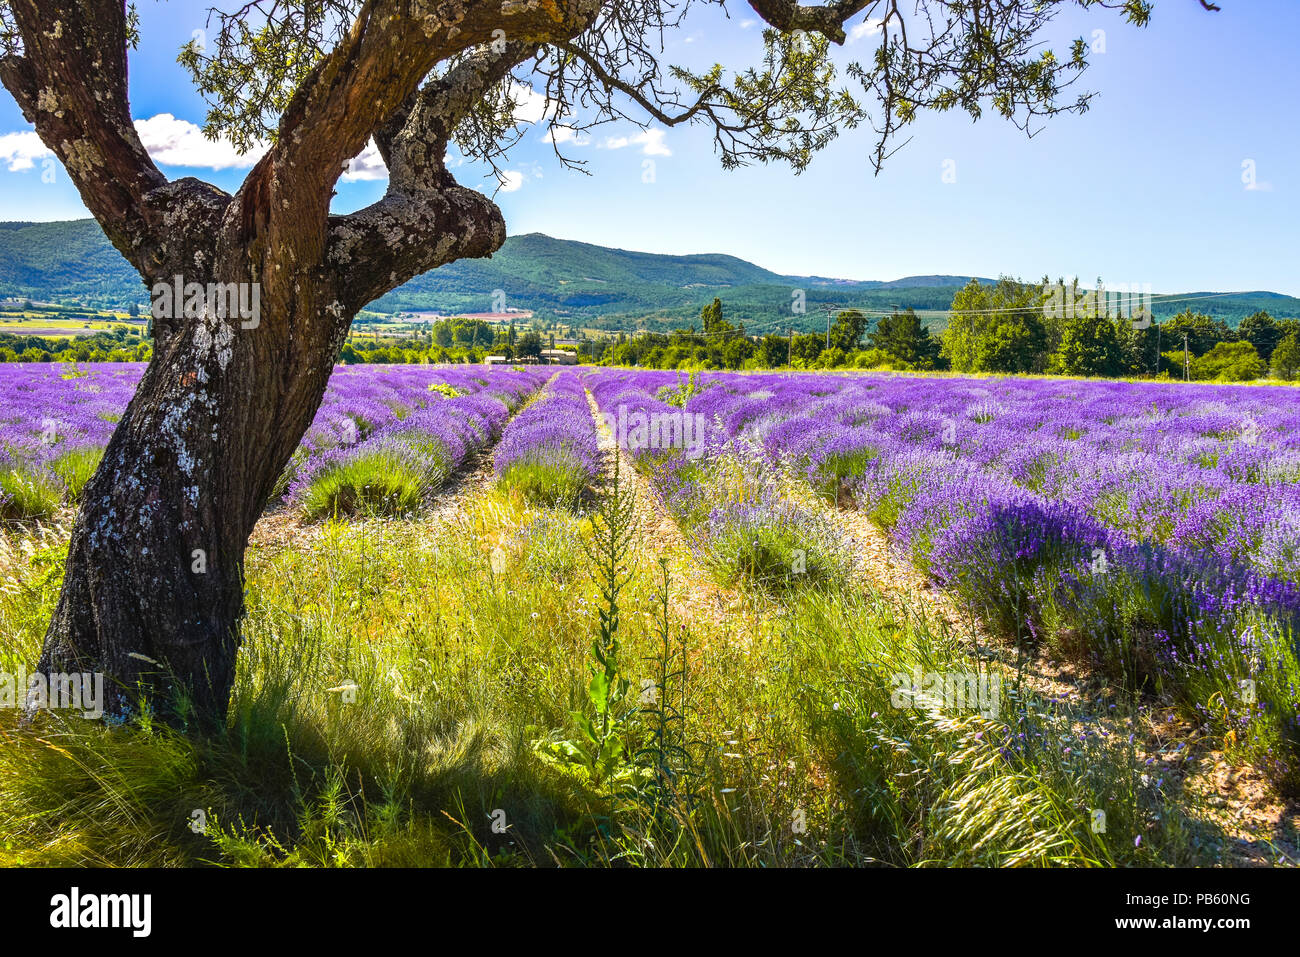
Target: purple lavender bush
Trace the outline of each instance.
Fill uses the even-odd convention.
[[[535,369],[473,370],[379,366],[346,368],[336,372],[322,406],[289,467],[287,498],[309,518],[365,513],[408,515],[420,508],[457,468],[495,439],[512,411],[534,392],[546,378],[546,373]]]
[[[317,415],[272,495],[273,503],[285,497],[312,516],[374,507],[403,513],[422,501],[469,455],[495,438],[509,413],[538,388],[548,373],[535,369],[380,365],[336,367]],[[7,397],[0,414],[0,522],[48,518],[62,505],[74,503],[100,461],[104,449],[143,372],[143,363],[74,364],[0,364],[0,392]]]
[[[586,397],[585,389],[575,372],[566,371],[558,374],[537,399],[525,408],[506,428],[494,456],[495,470],[503,486],[516,489],[532,503],[573,508],[600,474],[601,466],[595,421]]]
[[[0,394],[5,397],[0,410],[0,523],[48,519],[62,506],[76,502],[102,456],[103,450],[142,373],[143,365],[133,363],[88,365],[41,363],[0,363]]]

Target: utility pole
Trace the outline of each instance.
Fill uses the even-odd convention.
[[[1155,360],[1155,375],[1158,379],[1161,354],[1160,349],[1161,327],[1158,321],[1155,323],[1157,331],[1156,353]]]
[[[827,321],[826,344],[826,349],[830,349],[830,336],[832,307],[827,306]]]
[[[787,361],[787,366],[792,368],[792,358],[793,342],[795,331],[793,327],[790,327],[789,332],[788,354]]]

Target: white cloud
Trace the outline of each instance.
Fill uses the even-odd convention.
[[[259,143],[248,153],[240,154],[229,140],[223,137],[216,140],[207,139],[197,125],[168,113],[160,113],[150,118],[136,120],[135,125],[143,145],[155,162],[162,165],[206,168],[216,170],[229,169],[247,169],[253,167],[269,147],[266,143]]]
[[[644,155],[653,156],[672,156],[671,151],[665,143],[666,131],[659,129],[650,129],[638,133],[632,136],[612,136],[605,139],[602,145],[607,149],[620,149],[633,145],[640,145]]]
[[[517,123],[535,123],[541,120],[546,114],[546,95],[537,92],[529,85],[512,81],[510,87],[510,94],[515,103],[513,117]]]
[[[248,153],[240,154],[228,138],[222,137],[214,141],[204,136],[198,125],[163,112],[147,119],[136,119],[135,125],[143,145],[155,162],[161,165],[213,169],[250,169],[260,160],[270,146],[260,141]],[[383,180],[389,173],[372,139],[358,156],[351,160],[341,178],[345,182]]]
[[[53,156],[52,151],[46,147],[34,131],[25,131],[0,135],[0,162],[6,163],[8,171],[13,172],[24,171],[33,169],[35,160]]]
[[[519,190],[522,186],[525,178],[523,173],[515,170],[503,170],[501,174],[501,179],[500,192],[513,192]]]
[[[746,19],[741,21],[739,25],[741,29],[750,29],[758,22],[754,19]]]
[[[877,34],[881,31],[882,19],[870,18],[866,18],[863,22],[852,27],[848,32],[847,43],[853,43],[857,41]]]
[[[569,126],[561,125],[556,125],[549,128],[548,135],[556,145],[569,144],[576,146],[585,146],[591,144],[591,137],[587,134]]]
[[[358,156],[351,160],[341,178],[343,181],[382,180],[388,178],[388,170],[375,143],[373,138]]]

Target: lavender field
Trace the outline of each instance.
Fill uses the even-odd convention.
[[[345,514],[370,507],[398,511],[419,507],[472,454],[496,438],[509,415],[550,376],[536,370],[519,369],[368,367],[337,367],[318,411],[276,492],[314,518],[340,510]],[[97,364],[93,365],[7,364],[0,367],[0,389],[8,397],[0,417],[0,518],[19,521],[52,517],[59,506],[74,502],[102,453],[143,372],[143,364]],[[70,464],[86,464],[70,476]]]
[[[789,584],[841,563],[845,545],[824,514],[781,486],[788,479],[845,511],[863,513],[911,563],[998,638],[1076,661],[1126,688],[1166,695],[1197,724],[1219,719],[1228,733],[1259,742],[1255,759],[1287,790],[1300,785],[1300,678],[1293,635],[1300,620],[1300,393],[1293,390],[1015,379],[941,380],[886,376],[706,375],[687,397],[673,374],[598,373],[594,388],[604,408],[633,407],[650,421],[680,413],[698,416],[705,436],[695,454],[658,447],[651,433],[623,437],[647,467],[662,501],[693,534],[692,544],[707,563]],[[801,575],[791,573],[795,553],[805,565]]]
[[[271,498],[249,554],[246,627],[230,731],[275,771],[256,795],[237,784],[250,772],[232,752],[188,753],[184,797],[141,798],[124,812],[105,806],[95,768],[136,746],[164,765],[162,748],[63,727],[59,749],[12,750],[0,763],[87,798],[71,826],[78,835],[113,833],[113,863],[261,863],[540,862],[609,863],[619,854],[647,864],[1295,864],[1293,803],[1300,779],[1300,390],[1056,379],[795,373],[644,372],[609,368],[338,366],[320,409]],[[34,667],[77,500],[131,395],[140,367],[0,365],[0,567],[3,670]],[[32,861],[82,861],[87,853],[50,840],[49,821],[14,813],[0,833]],[[145,838],[176,830],[192,804],[216,822],[205,840]],[[0,773],[0,808],[17,812],[42,803],[31,787]],[[507,837],[483,824],[500,808],[512,822]],[[305,793],[292,762],[309,767]],[[326,827],[343,806],[351,823]]]

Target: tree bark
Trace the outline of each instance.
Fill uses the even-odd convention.
[[[49,629],[39,668],[44,672],[103,672],[114,685],[106,711],[119,714],[138,706],[142,694],[183,720],[188,713],[223,716],[233,681],[239,622],[243,609],[243,555],[247,540],[276,480],[319,405],[342,336],[336,328],[318,327],[299,337],[292,360],[275,355],[233,320],[209,317],[189,329],[152,362],[108,446],[103,464],[89,484],[71,538],[63,589]],[[229,272],[213,278],[237,282]]]
[[[261,310],[254,328],[237,316],[156,320],[157,351],[107,448],[104,461],[88,485],[72,534],[62,591],[38,668],[43,672],[103,672],[111,689],[105,712],[126,715],[145,699],[176,723],[224,718],[233,681],[244,590],[243,558],[247,542],[275,484],[318,409],[354,313],[372,296],[341,267],[298,269],[282,249],[243,234],[242,224],[261,214],[242,210],[258,201],[256,189],[244,189],[222,216],[224,229],[210,253],[196,252],[197,261],[213,264],[205,274],[184,273],[184,282],[258,284]],[[392,256],[422,258],[405,270],[421,270],[436,250],[442,258],[489,254],[505,239],[504,223],[492,205],[478,193],[455,186],[415,206],[390,201],[336,221],[329,249],[339,256],[362,249],[375,233],[390,236]],[[400,228],[405,228],[415,249],[403,248]],[[154,281],[172,282],[174,277],[160,273]]]

